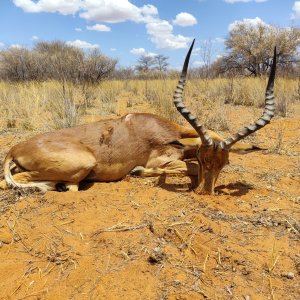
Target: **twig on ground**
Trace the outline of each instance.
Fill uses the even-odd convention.
[[[72,220],[66,221],[62,223],[59,224],[59,226],[66,225],[72,223],[74,223],[75,220],[73,218]]]
[[[296,234],[300,234],[299,230],[296,229],[291,223],[292,222],[289,222],[286,218],[286,221],[290,227],[289,230],[293,230]]]
[[[224,267],[221,261],[221,257],[220,248],[218,248],[218,262],[220,266],[224,269]]]
[[[273,287],[272,282],[272,277],[270,274],[269,281],[270,288],[272,300],[275,300]]]
[[[22,282],[20,285],[18,285],[16,289],[12,292],[11,296],[12,296],[20,289],[23,284]]]
[[[16,232],[15,227],[16,223],[12,226],[7,220],[7,224],[11,232],[13,237],[12,240],[13,241],[20,241],[28,253],[32,251],[32,247],[28,247],[23,240],[23,239],[20,234]]]
[[[186,242],[182,235],[180,234],[179,230],[175,229],[174,230],[174,231],[178,237],[179,237],[183,244],[183,245],[187,247],[188,250],[190,248],[192,252],[196,255],[197,255],[196,251],[194,249],[191,245],[191,240],[188,241],[190,242]]]
[[[209,256],[208,252],[207,254],[203,264],[203,273],[205,273],[206,268],[206,264],[208,260]]]
[[[190,225],[194,223],[191,222],[177,222],[173,223],[166,226],[170,227],[182,225]]]
[[[141,224],[132,226],[124,225],[119,225],[119,224],[106,228],[100,229],[94,232],[91,236],[92,237],[101,233],[106,232],[118,232],[129,231],[146,228],[147,227],[149,227],[149,223],[143,223]]]
[[[268,269],[269,273],[269,284],[271,295],[271,299],[274,300],[275,300],[274,292],[272,282],[272,272],[276,265],[280,256],[280,254],[277,255],[275,259],[275,239],[274,239],[272,248],[271,265]]]
[[[196,267],[192,268],[195,270],[191,271],[188,267],[185,267],[177,265],[170,263],[170,261],[168,262],[175,268],[193,276],[197,278],[200,278],[201,276],[202,270],[199,270],[199,271],[194,268]]]
[[[275,253],[275,239],[273,242],[272,251],[271,266],[269,266],[268,270],[270,274],[270,276],[272,272],[277,263],[278,260],[280,256],[280,254],[277,255],[276,258],[274,257]]]
[[[47,287],[46,289],[41,290],[37,292],[30,294],[18,299],[19,300],[27,299],[28,298],[35,297],[39,298],[38,296],[42,293],[48,292],[48,291]]]

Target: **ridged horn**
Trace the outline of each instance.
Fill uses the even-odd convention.
[[[202,124],[200,124],[195,116],[191,114],[191,113],[186,107],[183,102],[183,93],[186,81],[187,71],[191,53],[194,45],[195,39],[194,39],[186,56],[185,60],[181,74],[180,79],[178,82],[173,98],[173,102],[177,109],[180,113],[191,125],[197,132],[200,138],[203,145],[211,145],[212,143],[212,139],[209,135],[205,129]]]
[[[221,143],[222,148],[228,149],[235,144],[235,143],[251,134],[267,125],[273,117],[275,108],[274,98],[274,84],[276,69],[276,46],[274,50],[273,60],[271,69],[267,86],[265,96],[265,105],[263,113],[261,117],[254,123],[248,126],[241,129],[235,134],[227,138]]]

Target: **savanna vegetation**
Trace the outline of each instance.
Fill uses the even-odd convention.
[[[143,108],[181,122],[180,116],[173,107],[172,96],[179,72],[168,68],[168,57],[161,55],[154,56],[144,55],[139,58],[135,67],[129,68],[117,68],[117,61],[104,55],[97,50],[86,52],[57,40],[52,42],[39,42],[32,49],[20,48],[10,48],[0,51],[0,125],[1,129],[14,128],[45,131],[50,129],[73,126],[89,119],[84,117],[88,115],[111,115],[123,113],[118,106],[118,101],[122,101],[122,106],[131,107],[143,103],[148,106]],[[298,48],[300,44],[300,31],[296,28],[278,28],[263,24],[254,26],[241,23],[233,28],[225,42],[229,52],[212,63],[212,44],[208,41],[201,44],[201,53],[203,64],[200,68],[192,68],[189,73],[189,81],[185,95],[187,103],[208,127],[219,130],[229,130],[225,107],[240,105],[259,108],[262,104],[267,74],[269,69],[274,45],[277,45],[278,63],[278,75],[276,83],[277,115],[286,116],[292,112],[291,105],[300,99],[300,68]]]
[[[44,195],[28,190],[9,190],[0,192],[0,299],[195,299],[300,300],[299,284],[300,268],[299,242],[300,238],[299,182],[300,176],[300,130],[299,126],[300,102],[299,28],[282,29],[262,24],[254,27],[240,24],[240,28],[232,31],[226,40],[227,54],[212,62],[214,41],[201,42],[200,53],[203,64],[200,68],[191,68],[185,92],[185,102],[206,126],[225,135],[257,119],[261,113],[267,78],[275,43],[279,60],[275,85],[276,105],[275,117],[267,127],[248,137],[256,144],[266,150],[242,155],[231,153],[229,165],[221,172],[215,195],[198,195],[190,190],[188,178],[166,178],[166,184],[154,178],[126,178],[122,181],[82,186],[83,191],[62,193],[48,192]],[[17,48],[3,49],[0,54],[0,157],[2,161],[12,146],[36,133],[117,116],[129,112],[153,112],[180,123],[184,122],[172,103],[173,92],[179,76],[178,71],[169,69],[167,56],[141,56],[133,68],[117,68],[117,61],[105,56],[98,51],[86,52],[60,42],[39,42],[33,49]]]

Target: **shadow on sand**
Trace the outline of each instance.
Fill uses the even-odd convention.
[[[241,196],[246,194],[250,191],[249,190],[255,189],[253,185],[238,181],[234,183],[230,183],[226,185],[221,185],[216,187],[215,190],[217,193],[222,194],[233,196]]]

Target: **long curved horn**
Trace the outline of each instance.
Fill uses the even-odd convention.
[[[254,123],[248,126],[243,128],[236,133],[231,136],[227,138],[221,143],[222,147],[228,149],[232,146],[237,142],[268,124],[273,117],[275,108],[274,101],[274,82],[276,70],[276,46],[274,49],[273,61],[269,78],[266,90],[265,99],[265,106],[264,111],[261,117]]]
[[[195,116],[191,114],[191,113],[186,107],[183,102],[183,91],[185,86],[188,66],[191,53],[194,45],[195,39],[194,39],[186,56],[183,68],[181,74],[180,79],[178,82],[173,98],[173,102],[175,105],[177,109],[181,114],[191,125],[197,132],[198,133],[200,138],[203,145],[211,145],[212,143],[212,139],[209,135],[205,129],[202,124],[200,124]]]

